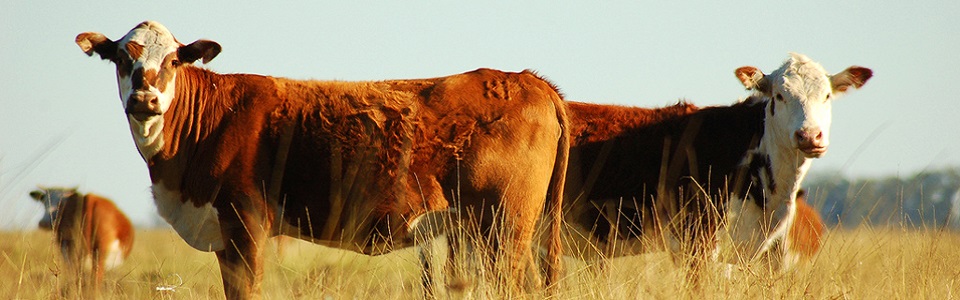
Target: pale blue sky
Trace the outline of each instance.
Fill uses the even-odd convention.
[[[864,88],[853,92],[835,103],[831,147],[827,155],[814,163],[814,172],[839,172],[848,176],[885,175],[907,177],[925,169],[960,165],[960,119],[956,93],[960,75],[960,1],[715,1],[644,4],[631,2],[493,1],[462,3],[455,1],[353,1],[268,4],[263,1],[230,1],[199,3],[192,1],[96,1],[5,1],[0,4],[0,229],[34,228],[42,209],[26,195],[36,185],[69,185],[110,197],[138,224],[149,224],[156,213],[150,196],[147,169],[134,146],[118,96],[113,65],[84,55],[72,41],[79,32],[98,31],[115,40],[144,19],[162,22],[185,44],[201,38],[219,41],[224,51],[206,67],[222,73],[253,73],[307,79],[371,80],[444,76],[484,67],[515,71],[534,68],[559,86],[569,100],[660,107],[684,98],[701,106],[728,104],[747,94],[732,73],[735,68],[750,64],[768,72],[780,65],[791,51],[807,54],[833,73],[855,64],[874,69],[874,76]]]

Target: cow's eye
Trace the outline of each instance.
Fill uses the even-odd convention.
[[[175,59],[174,59],[171,61],[171,65],[174,67],[178,67],[182,64],[181,63],[179,60]]]
[[[831,94],[827,94],[825,98],[825,100],[830,100],[831,96]]]
[[[782,94],[778,94],[780,93],[776,94],[775,99],[779,101],[783,101],[783,97]]]

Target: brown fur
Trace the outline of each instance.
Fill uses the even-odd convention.
[[[549,189],[551,206],[558,220],[567,151],[566,118],[561,100],[554,87],[531,72],[509,73],[485,69],[441,78],[368,82],[302,81],[247,74],[223,75],[186,65],[177,69],[175,99],[164,117],[164,148],[147,162],[152,180],[179,192],[197,206],[210,202],[216,208],[227,249],[217,252],[228,298],[251,297],[259,293],[262,270],[260,250],[266,236],[279,232],[374,256],[413,244],[407,223],[423,213],[456,207],[466,215],[484,216],[477,222],[488,231],[498,216],[503,216],[512,276],[521,279],[532,258],[530,242]],[[559,262],[559,249],[551,249],[551,262]],[[550,272],[548,280],[558,278],[557,272]]]
[[[110,200],[93,194],[82,195],[73,191],[69,197],[60,202],[57,217],[51,224],[41,222],[40,227],[54,231],[56,241],[70,266],[82,267],[86,259],[92,259],[92,275],[94,280],[92,286],[96,292],[102,284],[107,257],[105,252],[114,241],[118,241],[124,259],[129,256],[133,244],[134,232],[131,222]],[[45,190],[31,192],[31,196],[40,201],[46,201],[43,197]]]
[[[822,244],[825,227],[819,212],[807,203],[805,194],[802,190],[797,194],[796,205],[796,216],[787,236],[790,246],[787,250],[793,253],[799,257],[801,261],[809,261],[819,250]]]
[[[192,66],[195,60],[211,61],[222,50],[218,43],[202,39],[187,45],[179,44],[160,23],[146,21],[134,28],[180,45],[173,53],[141,53],[141,55],[166,55],[158,71],[134,71],[122,46],[98,33],[82,33],[75,38],[82,51],[115,62],[119,75],[131,74],[132,87],[157,87],[161,92],[173,88],[165,113],[156,97],[137,88],[138,93],[123,95],[129,119],[155,121],[162,112],[161,144],[139,145],[148,167],[162,215],[182,212],[177,204],[215,207],[221,234],[189,232],[217,226],[194,227],[176,215],[164,215],[196,248],[208,244],[216,249],[227,298],[253,298],[259,296],[262,273],[261,251],[267,235],[284,234],[374,256],[412,245],[416,237],[435,235],[429,228],[440,225],[438,217],[457,209],[458,222],[476,223],[485,235],[503,233],[502,239],[492,239],[494,250],[503,250],[511,283],[521,282],[533,260],[531,238],[548,199],[552,220],[549,269],[559,270],[560,255],[559,226],[569,140],[565,106],[555,87],[532,72],[508,73],[487,69],[439,78],[366,82],[306,81],[247,74],[219,74]],[[550,271],[548,282],[558,279],[558,271]],[[135,134],[140,134],[137,123],[130,123]]]

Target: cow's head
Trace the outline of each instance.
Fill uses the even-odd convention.
[[[151,21],[146,21],[136,26],[116,42],[107,38],[102,34],[93,32],[80,33],[76,38],[77,45],[88,55],[98,54],[102,59],[109,60],[115,64],[119,89],[120,98],[141,152],[146,160],[162,146],[160,131],[162,127],[162,116],[169,108],[175,96],[175,81],[179,69],[200,59],[206,64],[221,52],[221,46],[215,42],[207,40],[198,40],[188,45],[183,45],[161,24]]]
[[[766,120],[768,132],[778,145],[798,150],[809,158],[820,157],[826,152],[829,144],[829,129],[831,122],[831,102],[851,88],[860,88],[873,75],[870,69],[857,66],[850,67],[840,73],[833,75],[828,75],[821,65],[800,54],[791,53],[789,59],[778,69],[768,74],[764,74],[756,68],[749,66],[738,68],[734,73],[747,89],[753,90],[769,100]]]
[[[59,221],[59,215],[65,203],[79,197],[76,188],[46,188],[40,187],[38,190],[32,191],[29,194],[33,199],[43,204],[45,209],[44,215],[38,225],[40,228],[47,229],[53,229],[55,221]]]

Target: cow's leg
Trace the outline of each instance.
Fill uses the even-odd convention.
[[[534,178],[549,178],[549,176],[532,176],[528,177],[513,178],[501,198],[499,211],[496,212],[496,217],[502,218],[498,230],[501,238],[493,240],[494,247],[497,251],[497,259],[502,259],[499,264],[506,266],[507,283],[512,287],[512,291],[519,292],[523,290],[533,291],[542,289],[543,282],[539,272],[535,268],[536,262],[533,252],[533,237],[536,231],[538,221],[543,213],[547,182],[537,182]]]
[[[553,169],[554,157],[541,157],[534,155],[523,155],[530,152],[526,147],[522,152],[515,155],[518,159],[508,161],[499,156],[481,156],[476,164],[487,167],[481,171],[498,170],[524,170],[523,174],[490,173],[485,175],[490,177],[471,178],[471,182],[487,182],[493,185],[474,187],[475,193],[467,193],[462,189],[463,200],[476,207],[472,210],[481,211],[481,232],[488,232],[496,237],[491,240],[495,260],[494,264],[506,268],[502,270],[511,292],[520,293],[525,287],[527,291],[541,290],[543,283],[540,274],[532,267],[536,262],[532,249],[534,245],[533,238],[539,221],[544,212],[544,207]]]
[[[537,271],[535,257],[533,254],[533,237],[535,233],[538,220],[540,219],[540,214],[530,214],[528,215],[518,216],[514,221],[521,224],[527,224],[520,226],[514,226],[513,238],[510,245],[507,253],[512,256],[509,259],[511,265],[512,275],[514,282],[523,283],[524,287],[529,291],[534,291],[542,289],[543,283],[540,273]],[[538,212],[543,212],[543,207],[536,210]]]
[[[686,224],[683,224],[683,237],[686,249],[686,257],[689,270],[687,274],[687,282],[693,289],[697,289],[701,288],[702,280],[701,275],[705,273],[711,262],[715,262],[715,256],[718,245],[718,240],[717,233],[720,215],[709,203],[700,202],[693,204],[694,208],[687,211]]]
[[[98,246],[92,250],[92,270],[93,280],[91,288],[94,297],[98,297],[103,280],[105,268],[105,256],[102,252],[102,248]]]
[[[259,299],[261,291],[261,282],[263,274],[262,251],[267,235],[269,222],[264,222],[263,212],[257,210],[252,206],[246,206],[242,209],[235,204],[228,208],[218,208],[222,235],[225,242],[225,249],[216,252],[220,268],[226,299]]]
[[[96,298],[99,296],[101,287],[103,283],[106,261],[109,256],[109,241],[112,236],[107,233],[110,228],[104,225],[105,220],[101,217],[97,216],[93,223],[93,227],[91,231],[94,235],[87,238],[87,244],[90,250],[92,270],[93,276],[92,291]]]
[[[434,274],[431,268],[432,266],[433,252],[429,243],[425,243],[418,246],[419,258],[421,265],[421,280],[424,298],[427,299],[432,299],[436,298],[436,291],[434,287]]]
[[[420,177],[414,174],[408,177],[409,185],[417,187],[417,192],[408,196],[423,200],[422,206],[429,211],[417,217],[409,223],[410,236],[414,238],[414,243],[418,249],[421,266],[421,280],[424,298],[435,298],[437,291],[435,287],[436,275],[432,269],[432,263],[434,256],[434,250],[433,243],[436,238],[445,233],[451,228],[455,228],[452,221],[453,215],[448,202],[444,197],[439,182],[432,176]]]
[[[462,292],[467,290],[473,286],[472,278],[467,278],[472,275],[476,276],[476,273],[471,274],[470,270],[476,272],[475,254],[471,254],[473,247],[479,240],[471,237],[477,233],[472,231],[473,222],[461,222],[466,227],[451,228],[446,235],[448,249],[447,250],[447,261],[445,268],[446,279],[445,285],[450,290]]]

